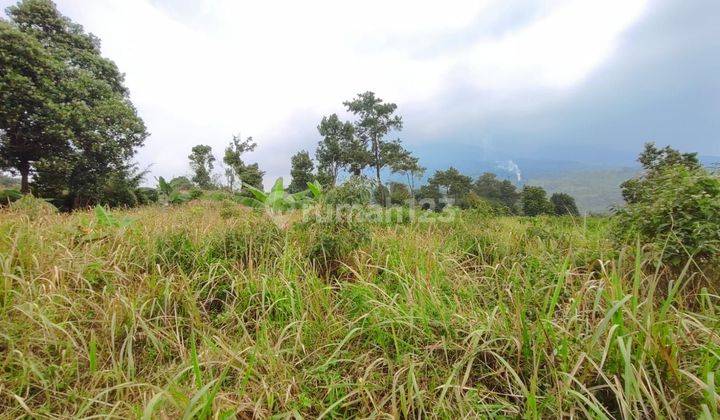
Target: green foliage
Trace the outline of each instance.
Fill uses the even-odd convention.
[[[135,190],[135,194],[140,205],[146,205],[156,203],[159,201],[159,193],[157,189],[148,187],[141,187]]]
[[[485,173],[476,179],[473,185],[473,190],[478,196],[507,209],[506,211],[515,212],[520,194],[513,183],[508,180],[499,180],[495,174],[491,173]]]
[[[639,178],[634,178],[626,181],[621,184],[622,195],[626,202],[631,204],[641,200],[645,189],[652,187],[653,178],[657,175],[661,175],[665,169],[678,165],[686,167],[692,170],[697,169],[701,167],[696,153],[682,153],[677,150],[667,146],[661,149],[657,148],[654,143],[650,142],[645,144],[643,152],[639,155],[638,160],[642,165],[644,172]]]
[[[175,177],[169,181],[170,186],[174,189],[180,191],[187,191],[192,190],[195,186],[192,181],[185,176],[179,176]]]
[[[40,40],[15,23],[0,19],[0,169],[11,169],[21,173],[21,187],[24,193],[29,192],[28,178],[31,168],[31,163],[51,154],[64,151],[69,145],[62,138],[66,131],[63,125],[62,94],[61,88],[55,83],[62,73],[62,62],[43,46]]]
[[[319,133],[323,138],[318,144],[315,154],[318,164],[318,176],[324,184],[332,188],[336,184],[338,175],[341,169],[352,166],[351,171],[357,172],[365,166],[369,159],[363,148],[358,148],[354,141],[354,128],[351,122],[341,122],[336,114],[333,114],[328,117],[323,117],[317,128]],[[355,161],[355,165],[350,165]],[[359,166],[357,162],[361,162]]]
[[[473,210],[459,211],[452,222],[434,213],[430,223],[355,222],[341,218],[308,220],[285,232],[263,215],[232,203],[205,200],[172,209],[155,206],[109,212],[112,218],[137,220],[125,231],[85,210],[35,220],[3,209],[0,219],[0,348],[12,357],[0,358],[1,403],[4,417],[247,418],[289,413],[294,417],[375,418],[713,418],[717,412],[718,284],[695,288],[695,280],[716,277],[672,271],[643,246],[618,247],[612,243],[608,218],[494,217]],[[393,208],[400,216],[413,209]]]
[[[326,196],[326,202],[331,205],[368,205],[372,200],[375,184],[365,176],[351,176],[348,180],[328,192]]]
[[[244,140],[238,135],[234,137],[226,149],[223,160],[227,167],[226,174],[231,192],[233,191],[235,182],[239,182],[238,187],[242,189],[243,185],[249,185],[257,189],[262,189],[264,172],[260,170],[257,163],[247,164],[242,160],[243,153],[254,151],[257,145],[250,136]]]
[[[214,187],[211,176],[214,166],[215,158],[212,154],[212,150],[211,146],[205,145],[197,145],[192,148],[192,153],[187,157],[190,161],[190,166],[194,173],[192,180],[196,185],[202,189],[210,189]]]
[[[634,190],[632,203],[617,212],[618,227],[615,234],[620,240],[631,243],[638,238],[644,243],[652,243],[658,251],[662,251],[663,259],[674,265],[681,265],[691,256],[698,262],[705,263],[716,260],[720,252],[720,177],[701,168],[696,168],[681,163],[653,170],[652,174],[639,179],[637,184],[638,188]]]
[[[22,198],[22,194],[20,191],[13,189],[6,189],[4,190],[0,190],[0,207],[6,206]]]
[[[169,183],[162,177],[158,177],[158,184],[159,198],[168,204],[179,205],[202,196],[202,191],[193,187],[186,193],[181,191],[181,189],[177,186],[186,186],[185,182],[188,178],[182,177],[175,178]]]
[[[10,212],[27,216],[31,221],[39,218],[57,213],[58,209],[47,201],[28,194],[11,203],[8,208]]]
[[[496,201],[492,201],[477,194],[475,191],[471,191],[465,198],[465,204],[467,208],[472,210],[477,214],[484,216],[497,216],[509,214],[509,210],[502,204]]]
[[[405,205],[413,198],[410,190],[407,185],[401,183],[395,182],[389,182],[388,185],[388,194],[391,204],[396,205]]]
[[[548,199],[547,200],[546,192],[542,187],[532,186],[526,186],[523,187],[521,195],[521,199],[523,214],[527,216],[536,216],[546,214],[553,214],[555,209]]]
[[[553,206],[555,215],[564,215],[579,216],[579,212],[574,198],[568,194],[564,193],[555,193],[550,197],[550,201]]]
[[[451,167],[445,171],[439,170],[428,180],[428,185],[420,190],[420,197],[424,199],[431,199],[436,200],[436,209],[441,210],[446,204],[450,204],[465,208],[466,206],[465,198],[472,188],[472,179],[469,177],[460,173],[457,169]],[[447,199],[450,203],[441,202],[442,199]]]
[[[250,207],[261,209],[271,212],[280,213],[295,209],[299,209],[312,202],[307,190],[292,194],[287,193],[283,185],[283,178],[278,178],[268,194],[259,189],[247,185],[244,187],[252,193],[253,197],[239,197],[239,202]],[[313,191],[319,191],[317,185],[313,184]]]
[[[291,158],[291,181],[288,187],[288,192],[293,193],[301,192],[306,190],[308,184],[314,181],[315,177],[313,174],[314,165],[307,151],[300,151]]]
[[[208,256],[211,261],[222,261],[241,264],[246,267],[257,265],[264,259],[269,261],[281,254],[284,238],[281,230],[273,223],[264,219],[252,224],[242,224],[231,230],[222,233],[211,241],[208,251]]]
[[[371,166],[375,168],[377,186],[382,186],[380,174],[382,168],[407,157],[410,153],[401,147],[400,140],[386,141],[385,136],[394,130],[398,131],[402,129],[402,118],[394,114],[398,106],[393,103],[386,103],[381,99],[375,96],[374,92],[369,91],[357,95],[355,99],[344,102],[347,110],[357,116],[358,120],[354,124],[357,141],[353,143],[352,154],[348,152],[351,167],[355,175],[359,175],[359,171],[365,166]],[[369,153],[359,153],[369,146]],[[381,198],[381,203],[385,202],[384,194]]]
[[[199,253],[187,232],[180,231],[171,233],[165,236],[157,238],[156,243],[153,263],[161,265],[170,270],[179,270],[184,273],[189,273],[195,268]]]
[[[189,191],[188,196],[189,200],[193,200],[198,199],[203,196],[203,190],[196,188]]]
[[[345,265],[351,265],[355,251],[369,243],[369,230],[365,224],[352,220],[353,218],[334,215],[334,217],[314,219],[294,225],[294,233],[301,236],[301,246],[305,251],[305,256],[320,275],[327,277],[336,277],[345,272]]]
[[[103,227],[116,228],[120,229],[124,229],[131,225],[134,221],[134,219],[127,217],[122,217],[122,218],[112,214],[103,207],[98,205],[94,208],[95,220],[96,226]]]
[[[0,120],[0,165],[20,172],[22,193],[29,192],[28,175],[34,171],[35,191],[71,209],[118,199],[107,196],[108,186],[131,171],[129,160],[147,136],[145,127],[131,103],[122,75],[113,62],[101,56],[99,40],[59,13],[50,0],[27,0],[7,9],[9,20],[0,22]],[[124,202],[133,194],[125,194]]]
[[[388,162],[392,173],[403,173],[407,178],[410,195],[413,196],[415,179],[421,177],[427,169],[421,166],[420,167],[418,158],[411,156],[410,153],[399,150],[397,154],[389,159]]]

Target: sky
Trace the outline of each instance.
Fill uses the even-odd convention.
[[[259,147],[246,157],[266,171],[266,184],[289,173],[290,157],[301,148],[313,152],[319,139],[316,127],[322,116],[335,112],[349,119],[341,103],[368,89],[387,101],[396,103],[405,123],[402,133],[392,133],[433,166],[451,164],[457,158],[484,160],[562,160],[627,164],[648,140],[707,155],[720,155],[720,1],[714,0],[481,0],[433,1],[411,0],[347,2],[340,1],[136,0],[57,0],[59,10],[102,39],[102,53],[116,62],[125,75],[131,98],[151,134],[136,157],[142,167],[151,166],[150,184],[156,175],[169,177],[190,173],[187,157],[193,144],[210,144],[219,162],[232,135],[253,136]],[[3,9],[15,1],[0,0]]]

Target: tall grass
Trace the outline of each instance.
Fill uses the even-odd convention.
[[[620,250],[612,246],[607,219],[488,218],[465,213],[451,223],[368,224],[369,239],[339,259],[337,271],[319,270],[312,256],[312,225],[280,230],[262,214],[231,204],[200,202],[177,207],[149,207],[114,215],[123,223],[111,223],[94,213],[50,214],[29,218],[18,212],[0,214],[0,408],[3,417],[230,418],[265,417],[467,417],[718,418],[720,354],[718,281],[693,270],[668,271],[639,245]]]

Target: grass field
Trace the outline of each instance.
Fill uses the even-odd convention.
[[[280,229],[265,216],[234,204],[202,201],[175,207],[148,207],[125,212],[56,214],[0,213],[0,417],[227,418],[270,417],[380,417],[675,418],[718,417],[720,356],[720,310],[716,280],[692,270],[669,272],[639,246],[620,248],[609,239],[609,219],[490,217],[464,212],[451,222],[401,223],[367,223],[368,238],[323,270],[316,264],[312,224]]]

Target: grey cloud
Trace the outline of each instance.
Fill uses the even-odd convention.
[[[610,59],[586,78],[584,82],[567,92],[555,93],[547,91],[526,92],[507,103],[497,104],[491,93],[472,89],[470,81],[458,83],[449,89],[429,116],[428,104],[411,104],[407,119],[405,138],[416,143],[465,145],[484,159],[509,158],[561,159],[623,163],[631,162],[645,141],[653,141],[708,155],[720,155],[720,39],[717,18],[720,14],[720,1],[706,0],[702,1],[662,1],[651,4],[648,13],[623,35],[621,43]],[[433,124],[444,126],[443,134],[426,135],[428,118],[433,118]],[[446,109],[445,115],[436,111]]]

